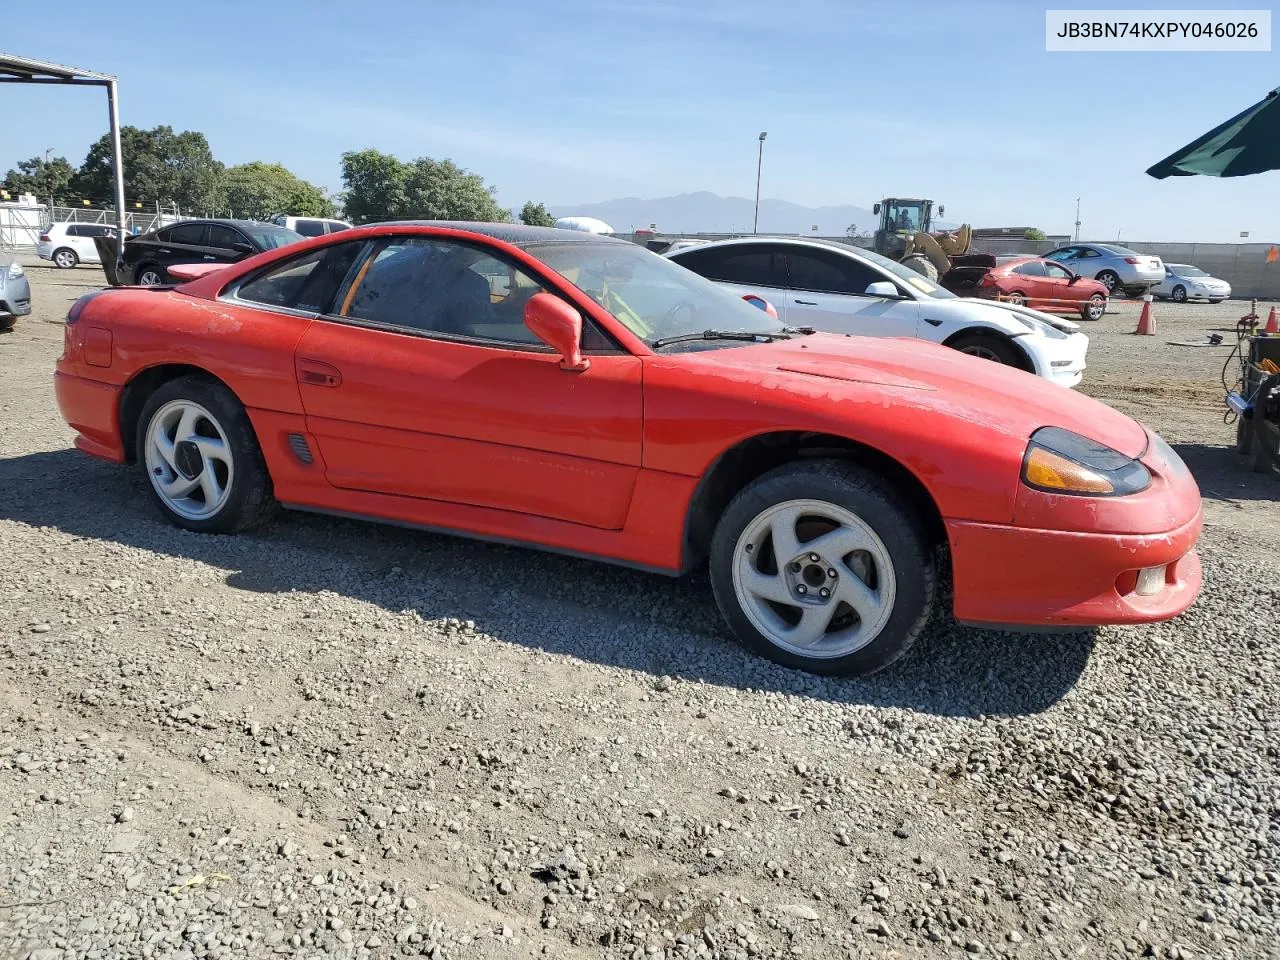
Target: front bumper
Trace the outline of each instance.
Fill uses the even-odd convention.
[[[15,279],[9,279],[0,285],[0,317],[22,317],[30,314],[32,310],[30,287],[25,275]]]
[[[1029,334],[1017,337],[1015,341],[1028,353],[1038,375],[1066,387],[1075,387],[1081,382],[1086,366],[1086,358],[1089,342],[1088,335],[1078,331],[1060,338],[1042,334]]]
[[[1201,563],[1194,548],[1203,522],[1199,510],[1193,519],[1176,530],[1150,535],[1122,535],[1034,529],[959,521],[947,521],[953,563],[955,618],[965,623],[1025,627],[1073,627],[1154,622],[1169,619],[1185,611],[1195,599],[1201,586]],[[1140,570],[1164,566],[1164,587],[1147,596],[1136,592]]]

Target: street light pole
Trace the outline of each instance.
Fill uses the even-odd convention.
[[[1080,213],[1080,198],[1077,196],[1076,207],[1076,214],[1075,223],[1074,242],[1079,243]]]
[[[763,144],[767,136],[767,132],[761,132],[758,138],[759,144],[758,151],[757,182],[755,204],[755,213],[753,223],[753,234],[758,233],[758,218],[760,194]]]

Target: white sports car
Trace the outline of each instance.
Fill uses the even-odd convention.
[[[869,250],[834,242],[801,238],[751,237],[719,241],[667,253],[667,258],[744,296],[753,294],[772,303],[784,324],[838,333],[884,337],[913,337],[935,341],[967,353],[1015,366],[1070,388],[1081,382],[1089,340],[1076,323],[1022,306],[959,297],[914,271]]]

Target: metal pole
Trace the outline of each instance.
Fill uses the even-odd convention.
[[[1080,199],[1078,196],[1076,204],[1076,212],[1075,225],[1074,242],[1079,243],[1080,215]]]
[[[757,182],[755,202],[755,212],[753,222],[753,234],[758,233],[758,217],[760,193],[763,141],[764,142],[768,133],[762,132],[759,136],[758,163],[757,172]]]
[[[118,105],[118,95],[117,80],[111,79],[107,85],[113,157],[114,187],[118,231],[117,240],[117,269],[123,262],[124,244],[125,240],[124,175]]]

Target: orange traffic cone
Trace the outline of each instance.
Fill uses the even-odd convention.
[[[1280,325],[1278,325],[1276,308],[1274,305],[1269,312],[1268,319],[1263,332],[1271,335],[1280,334]]]
[[[1155,335],[1155,323],[1152,314],[1152,297],[1149,295],[1143,298],[1143,305],[1137,328],[1134,334],[1141,335]]]

